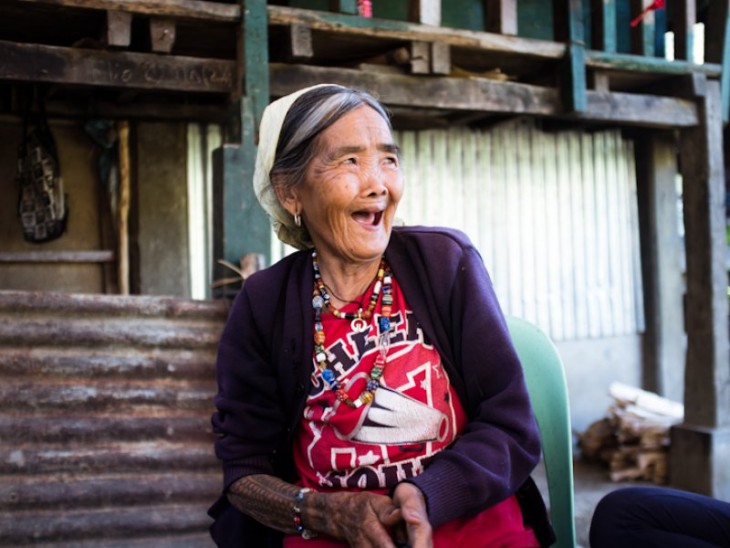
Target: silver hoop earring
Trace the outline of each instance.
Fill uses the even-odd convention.
[[[300,214],[296,213],[298,214],[294,214],[294,223],[297,227],[301,227],[301,218]]]

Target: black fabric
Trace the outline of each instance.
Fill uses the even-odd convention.
[[[730,547],[730,503],[693,493],[673,489],[656,487],[630,487],[611,492],[600,501],[594,513],[590,529],[590,548],[614,548],[618,546],[625,548],[679,548]]]

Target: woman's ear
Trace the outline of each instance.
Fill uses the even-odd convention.
[[[282,207],[286,210],[293,216],[301,214],[301,206],[296,189],[280,184],[275,175],[272,179],[272,185],[275,191],[278,200]]]

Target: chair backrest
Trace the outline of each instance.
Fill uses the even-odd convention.
[[[576,540],[574,513],[572,439],[567,386],[563,364],[556,348],[548,336],[537,327],[523,319],[507,316],[507,324],[515,347],[522,364],[526,382],[542,439],[543,456],[548,486],[551,518],[557,539],[555,546],[575,548]]]

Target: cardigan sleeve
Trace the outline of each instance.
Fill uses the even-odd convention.
[[[215,450],[217,457],[222,461],[224,476],[224,490],[241,477],[252,474],[272,474],[274,456],[287,425],[285,414],[280,400],[276,376],[269,351],[272,347],[269,339],[273,330],[262,327],[267,321],[260,308],[255,315],[251,296],[256,294],[256,277],[248,280],[234,302],[219,344],[217,360],[217,374],[218,390],[215,400],[216,411],[212,417],[213,430],[216,435]]]
[[[428,501],[429,517],[434,527],[455,518],[472,515],[512,495],[528,478],[540,458],[540,440],[521,368],[489,277],[480,255],[472,245],[460,247],[461,253],[457,267],[452,271],[453,283],[447,304],[442,307],[447,317],[440,320],[447,324],[451,348],[445,353],[454,363],[450,369],[461,377],[467,401],[462,401],[469,414],[469,421],[460,437],[448,448],[437,455],[422,474],[410,480],[423,491]]]

